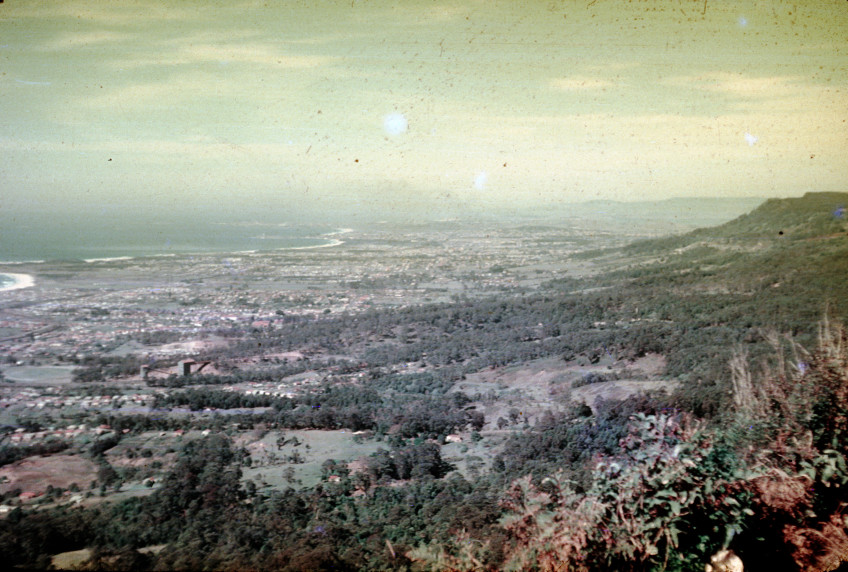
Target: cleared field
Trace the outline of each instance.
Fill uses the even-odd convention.
[[[659,379],[665,369],[665,360],[663,356],[650,354],[631,362],[616,361],[604,356],[597,364],[588,365],[556,358],[547,358],[530,361],[519,365],[490,369],[467,375],[466,379],[456,384],[453,391],[461,391],[473,398],[478,394],[482,397],[472,404],[486,416],[485,431],[499,429],[497,422],[499,418],[510,420],[510,430],[528,418],[531,423],[546,411],[562,410],[572,402],[583,402],[592,407],[597,398],[620,400],[632,395],[664,388],[671,391],[674,383]],[[623,379],[602,382],[573,388],[573,384],[590,374],[608,377],[618,377]]]
[[[73,570],[79,568],[92,557],[93,551],[89,548],[61,553],[51,556],[51,563],[54,569],[61,570]],[[155,545],[137,549],[137,552],[143,554],[147,553],[158,554],[167,545]],[[116,560],[114,557],[107,557],[102,559],[102,563],[108,566],[114,565]]]
[[[112,467],[135,467],[140,469],[149,468],[152,464],[157,463],[165,469],[169,468],[177,456],[175,450],[181,446],[183,439],[172,432],[149,431],[140,434],[124,436],[118,444],[105,452],[105,456]],[[190,432],[186,439],[188,440],[199,437],[200,433]]]
[[[388,444],[369,439],[356,443],[354,434],[349,431],[294,430],[285,432],[275,431],[270,432],[261,439],[243,444],[251,453],[253,466],[243,471],[243,480],[254,480],[258,485],[265,483],[272,488],[283,488],[315,485],[321,480],[321,464],[328,459],[347,462],[373,453],[380,447],[388,449]],[[287,441],[286,445],[278,446],[278,442]]]
[[[3,374],[7,379],[19,384],[43,386],[50,385],[58,385],[70,383],[72,380],[72,373],[76,366],[13,366],[3,369]]]
[[[0,468],[0,494],[19,488],[24,492],[44,492],[48,486],[67,488],[74,482],[84,491],[97,477],[97,466],[87,459],[80,456],[62,455],[54,455],[49,457],[33,456]]]
[[[468,479],[475,478],[489,469],[495,456],[501,449],[504,442],[507,438],[509,432],[491,431],[482,434],[483,439],[475,443],[470,437],[470,433],[462,433],[463,441],[458,443],[448,443],[442,446],[441,455],[443,460],[453,465],[458,472]]]
[[[89,548],[80,550],[65,552],[57,554],[51,557],[51,563],[53,567],[58,570],[72,570],[78,567],[88,560],[92,556],[92,552]]]
[[[623,400],[632,395],[664,389],[670,392],[676,387],[677,382],[662,380],[615,380],[583,386],[572,390],[571,398],[576,401],[582,401],[594,409],[593,405],[597,399],[614,400],[618,401]]]

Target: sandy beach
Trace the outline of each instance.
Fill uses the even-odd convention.
[[[11,277],[14,281],[13,283],[0,289],[0,292],[20,289],[34,286],[35,282],[33,277],[27,274],[13,273],[7,273],[0,273],[1,275]]]

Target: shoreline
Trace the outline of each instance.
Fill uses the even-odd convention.
[[[339,246],[344,244],[344,241],[337,239],[330,239],[330,241],[324,244],[306,246],[296,247],[292,247],[277,249],[278,251],[283,250],[297,250],[316,249],[334,247]]]
[[[18,260],[0,261],[0,266],[31,265],[58,263],[79,263],[89,265],[106,264],[114,262],[125,262],[139,259],[208,256],[259,255],[266,253],[277,253],[287,251],[294,251],[337,247],[345,244],[345,241],[334,237],[354,232],[352,228],[341,228],[318,237],[305,237],[305,239],[317,242],[316,244],[308,244],[304,246],[287,246],[263,249],[229,250],[222,250],[146,253],[128,255],[108,256],[99,256],[87,258],[47,259]],[[17,278],[28,275],[0,271],[3,274]],[[22,288],[32,285],[25,281],[26,286],[20,286],[16,284],[1,290]]]
[[[13,279],[13,283],[7,286],[0,288],[0,292],[15,290],[31,287],[35,285],[35,281],[32,275],[26,274],[16,273],[0,272],[2,275],[11,277]]]
[[[108,257],[94,258],[82,259],[82,261],[88,264],[96,263],[101,262],[105,262],[122,261],[131,260],[136,257],[128,256],[118,256],[116,257]]]

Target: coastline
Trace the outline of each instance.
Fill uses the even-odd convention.
[[[26,274],[16,273],[0,272],[2,275],[11,277],[14,281],[13,283],[0,289],[0,292],[8,291],[26,288],[34,286],[35,282],[33,276]]]
[[[222,250],[195,251],[158,253],[144,253],[128,255],[110,256],[98,256],[87,258],[78,258],[74,256],[70,256],[64,259],[40,259],[0,261],[0,265],[15,265],[48,264],[55,262],[64,263],[82,263],[88,265],[108,264],[114,262],[125,262],[137,259],[154,258],[172,258],[182,256],[193,257],[197,256],[236,255],[254,255],[276,252],[331,248],[343,245],[345,241],[334,237],[354,232],[349,228],[342,228],[316,237],[304,237],[318,243],[301,246],[286,246],[266,249]],[[24,288],[34,285],[34,279],[26,274],[18,274],[0,271],[0,275],[5,275],[13,278],[16,282],[0,290],[1,291]]]
[[[119,256],[115,257],[108,257],[94,258],[82,259],[85,263],[89,264],[101,262],[105,262],[122,261],[131,260],[136,257],[130,256]]]
[[[334,247],[344,244],[344,241],[337,239],[330,239],[330,241],[324,244],[305,246],[295,247],[281,248],[276,250],[299,250],[316,249]]]

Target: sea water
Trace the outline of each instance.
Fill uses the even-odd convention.
[[[242,252],[248,251],[265,252],[283,249],[316,247],[335,243],[334,228],[330,225],[234,216],[233,218],[184,215],[177,213],[154,217],[136,218],[129,216],[113,217],[96,214],[89,216],[55,214],[49,217],[36,213],[18,214],[14,217],[0,212],[0,263],[72,260],[84,261],[145,256]]]

